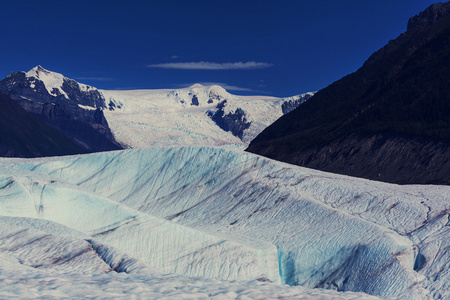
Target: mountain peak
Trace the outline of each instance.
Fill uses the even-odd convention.
[[[199,89],[210,90],[214,90],[222,92],[227,92],[226,89],[221,86],[217,84],[211,83],[206,83],[202,84],[198,83],[196,83],[186,88],[191,90],[194,89]]]
[[[445,3],[437,3],[432,5],[417,15],[409,19],[406,32],[402,33],[400,36],[393,40],[389,41],[389,43],[371,55],[363,65],[377,64],[387,56],[402,48],[408,48],[408,54],[402,59],[398,58],[397,61],[399,66],[406,61],[405,59],[411,55],[422,45],[423,45],[441,33],[441,31],[448,27],[449,21],[444,20],[450,18],[450,1]]]
[[[26,72],[26,77],[33,77],[42,81],[43,81],[46,86],[50,87],[58,87],[62,86],[63,81],[65,77],[62,74],[50,71],[46,69],[39,65],[30,70],[30,71]]]
[[[192,85],[188,88],[190,89],[197,88],[204,88],[205,86],[199,83],[196,83]]]
[[[26,78],[34,78],[38,80],[43,82],[46,88],[50,95],[58,95],[63,94],[67,99],[68,97],[64,91],[63,92],[62,86],[64,82],[65,77],[61,74],[49,71],[43,68],[42,66],[38,65],[26,73]]]
[[[88,85],[82,84],[59,73],[47,70],[39,64],[27,72],[22,71],[9,74],[5,79],[0,81],[0,91],[6,94],[20,97],[24,96],[42,103],[52,102],[53,104],[56,100],[55,97],[58,98],[62,97],[74,103],[95,108],[106,108],[105,101],[100,92],[94,87]]]
[[[438,22],[443,18],[447,16],[450,12],[450,0],[449,2],[443,3],[441,2],[433,4],[423,11],[417,15],[409,19],[407,27],[407,31],[419,32]]]
[[[216,84],[201,84],[197,83],[195,84],[184,89],[184,90],[197,95],[198,96],[199,94],[203,94],[207,95],[210,99],[210,101],[214,101],[211,98],[218,100],[224,98],[228,98],[232,96],[221,86]],[[207,103],[211,103],[213,102],[209,102]]]
[[[44,74],[48,74],[55,73],[50,71],[49,71],[44,68],[40,65],[39,65],[26,72],[26,77],[39,77],[39,74],[43,73]],[[57,74],[56,72],[55,74]]]
[[[32,69],[35,69],[39,71],[49,72],[49,71],[45,69],[40,65],[39,65],[34,68]]]
[[[287,162],[336,173],[401,184],[450,184],[450,138],[448,113],[450,109],[450,94],[449,89],[450,67],[448,60],[450,49],[450,2],[433,5],[417,16],[412,18],[407,32],[401,35],[373,54],[359,70],[342,78],[319,92],[306,104],[284,116],[267,128],[251,142],[248,151],[256,153]]]

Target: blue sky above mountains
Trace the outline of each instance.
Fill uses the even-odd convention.
[[[27,71],[37,65],[87,84],[106,89],[176,88],[197,83],[217,83],[237,94],[264,94],[278,96],[287,96],[321,89],[351,72],[356,71],[372,53],[405,31],[408,19],[435,2],[426,0],[339,0],[282,0],[278,1],[246,0],[209,1],[205,0],[127,1],[27,1],[23,0],[9,1],[1,0],[0,21],[3,45],[0,49],[0,74],[2,78],[13,71]]]

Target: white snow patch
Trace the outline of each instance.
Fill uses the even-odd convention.
[[[43,82],[49,94],[53,96],[57,96],[58,92],[55,92],[55,88],[61,94],[68,99],[68,96],[62,88],[63,83],[65,78],[62,74],[46,70],[40,66],[36,66],[36,67],[32,69],[26,73],[26,77],[31,78],[35,78]]]
[[[96,110],[96,108],[91,106],[84,105],[78,104],[79,107],[86,110]]]

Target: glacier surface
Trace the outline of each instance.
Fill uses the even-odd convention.
[[[39,218],[57,222],[82,233],[103,244],[112,246],[161,271],[213,278],[248,280],[257,279],[310,288],[322,288],[366,293],[383,297],[426,298],[450,298],[449,248],[450,234],[448,217],[450,210],[450,186],[400,186],[320,172],[270,160],[253,154],[213,147],[184,147],[178,148],[159,148],[119,151],[77,156],[39,159],[0,159],[0,214],[4,216]]]
[[[92,299],[199,299],[272,299],[278,298],[301,299],[379,299],[365,294],[348,292],[344,293],[298,287],[281,286],[277,284],[261,281],[227,281],[219,279],[191,278],[179,275],[158,272],[141,261],[131,257],[125,253],[91,239],[83,239],[84,234],[53,222],[42,219],[15,217],[0,217],[0,298],[5,299],[71,299],[75,298]]]
[[[277,252],[276,247],[269,243],[242,241],[216,233],[210,233],[185,226],[132,209],[91,193],[87,193],[76,186],[26,172],[9,171],[0,175],[1,202],[0,213],[4,216],[13,217],[40,218],[58,223],[83,233],[102,242],[120,249],[164,272],[175,272],[190,276],[218,277],[230,280],[245,280],[259,278],[266,278],[279,283]]]

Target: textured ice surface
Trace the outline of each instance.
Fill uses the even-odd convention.
[[[245,280],[265,277],[275,282],[279,282],[277,250],[275,246],[263,242],[253,243],[247,239],[241,240],[218,233],[211,233],[188,227],[143,213],[134,210],[93,194],[84,192],[78,187],[47,178],[35,173],[8,170],[0,175],[0,212],[3,216],[40,218],[53,221],[82,232],[98,240],[118,248],[165,272],[176,272],[190,276],[218,277],[231,280]]]
[[[213,299],[217,300],[238,299],[319,299],[323,300],[360,299],[381,299],[367,294],[349,292],[341,293],[333,291],[284,286],[271,283],[256,281],[225,281],[220,279],[190,278],[172,274],[150,273],[143,275],[137,275],[111,272],[100,275],[88,275],[69,273],[46,272],[36,269],[18,271],[17,265],[8,265],[0,252],[0,299],[71,299],[75,298],[84,299]]]
[[[72,272],[84,274],[99,274],[111,271],[110,267],[100,258],[87,241],[81,240],[74,240],[70,238],[54,235],[20,226],[11,225],[4,223],[0,223],[0,253],[3,257],[3,260],[11,264],[15,264],[17,268],[21,268],[25,271],[32,268],[46,270],[54,272]]]
[[[218,279],[190,278],[177,275],[160,273],[141,262],[115,249],[92,240],[86,240],[67,236],[79,236],[80,234],[61,225],[46,220],[15,217],[1,217],[0,222],[0,299],[28,298],[37,299],[70,298],[79,297],[84,298],[128,299],[132,298],[151,299],[273,299],[285,297],[291,299],[378,299],[361,293],[337,293],[332,291],[316,290],[299,287],[290,287],[258,281],[231,282]]]
[[[218,279],[190,278],[177,275],[159,273],[142,262],[129,256],[125,253],[90,239],[86,240],[81,238],[82,234],[59,224],[47,220],[18,217],[0,217],[0,298],[5,299],[56,299],[71,298],[128,299],[132,298],[149,299],[274,299],[282,298],[297,299],[378,299],[361,293],[339,293],[331,291],[306,289],[308,288],[282,286],[262,281],[226,281]]]
[[[71,186],[70,196],[76,191],[84,195],[67,199],[64,205],[88,213],[95,204],[86,206],[83,201],[97,203],[99,216],[113,215],[107,223],[104,216],[92,221],[94,226],[103,230],[94,232],[83,227],[84,221],[73,224],[61,223],[93,236],[99,241],[109,244],[145,261],[145,246],[133,246],[140,251],[133,252],[125,248],[143,239],[146,244],[144,232],[156,227],[153,222],[165,222],[160,232],[150,237],[165,243],[183,243],[183,235],[192,233],[206,239],[211,237],[210,247],[202,248],[195,246],[186,261],[178,260],[170,266],[186,266],[174,271],[191,275],[188,261],[202,262],[204,255],[224,257],[224,265],[234,258],[236,263],[245,265],[250,261],[268,276],[274,272],[273,254],[277,255],[280,281],[289,284],[349,291],[360,291],[385,297],[434,298],[449,298],[449,233],[450,188],[441,186],[399,186],[326,173],[280,163],[251,154],[217,148],[192,147],[131,150],[70,157],[26,160],[16,159],[2,159],[4,174],[0,212],[4,215],[16,215],[21,212],[39,211],[39,205],[28,208],[25,201],[19,205],[18,199],[27,196],[13,189],[12,178],[30,189],[38,179],[45,181],[37,185],[35,195],[44,192],[51,198],[55,198],[49,183]],[[233,273],[206,264],[202,276],[209,277]],[[114,224],[113,219],[124,220],[131,211],[135,219],[116,228],[100,224]],[[214,248],[212,238],[228,241]],[[236,260],[245,250],[252,259]],[[242,269],[244,276],[255,276],[258,272],[245,273]],[[166,239],[173,232],[175,238]],[[32,178],[27,184],[24,178]],[[145,227],[146,221],[153,225]],[[125,241],[131,237],[131,244]]]

